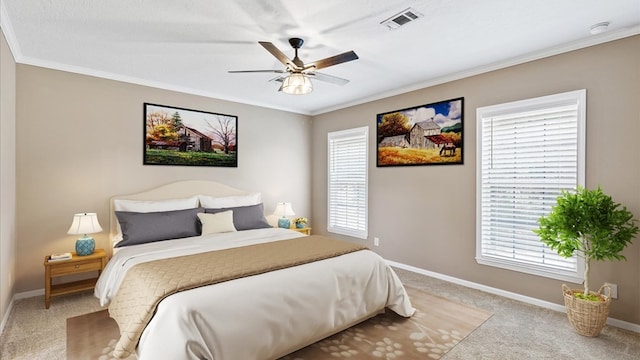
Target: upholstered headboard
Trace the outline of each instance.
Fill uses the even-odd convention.
[[[115,196],[110,199],[110,230],[109,237],[111,244],[109,251],[111,251],[114,243],[118,241],[119,232],[118,222],[115,214],[114,201],[118,199],[129,200],[138,200],[153,201],[186,198],[198,195],[202,195],[214,197],[220,197],[245,195],[249,193],[215,181],[199,180],[188,180],[175,182],[164,185],[142,192],[132,194]]]

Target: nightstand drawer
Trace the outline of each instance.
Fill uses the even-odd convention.
[[[83,262],[78,262],[60,263],[55,266],[51,266],[51,276],[53,277],[85,272],[97,270],[102,270],[102,264],[99,258],[98,260],[94,260]]]

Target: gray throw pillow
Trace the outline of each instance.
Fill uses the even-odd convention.
[[[205,209],[205,213],[217,213],[230,210],[233,210],[233,221],[235,227],[238,231],[265,228],[270,228],[272,227],[265,218],[263,208],[263,203],[249,206],[234,207],[217,209]]]
[[[120,247],[158,241],[195,236],[199,236],[201,227],[196,213],[204,212],[203,208],[192,209],[144,213],[119,211],[115,212],[122,231],[123,240],[117,243],[115,247]]]

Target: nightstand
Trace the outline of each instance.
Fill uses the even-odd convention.
[[[310,235],[311,233],[311,229],[310,227],[298,228],[297,228],[294,226],[289,229],[292,230],[302,233],[306,235]]]
[[[68,260],[54,261],[49,261],[50,255],[46,256],[44,261],[45,271],[45,307],[47,310],[50,306],[51,297],[60,295],[67,294],[94,289],[98,277],[106,265],[107,260],[105,249],[96,249],[93,254],[85,256],[77,256],[75,252],[72,252],[72,258]],[[98,271],[98,276],[89,279],[69,282],[52,285],[52,279],[55,277],[60,277],[79,273]]]

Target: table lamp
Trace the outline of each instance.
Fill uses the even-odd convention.
[[[72,224],[67,233],[73,235],[82,234],[83,236],[77,240],[75,246],[77,256],[84,256],[93,254],[95,249],[95,242],[93,238],[86,235],[103,231],[98,221],[97,214],[95,213],[80,213],[74,215]]]
[[[278,227],[283,228],[290,228],[290,219],[287,217],[295,215],[295,214],[292,208],[291,203],[282,202],[277,204],[275,211],[276,216],[280,216],[278,220]]]

